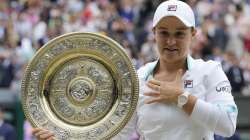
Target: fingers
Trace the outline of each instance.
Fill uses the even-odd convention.
[[[54,140],[55,138],[54,134],[51,132],[45,129],[39,128],[35,128],[32,130],[32,134],[39,140]]]
[[[47,135],[45,134],[49,133],[49,131],[43,130],[41,131],[40,131],[36,133],[35,132],[35,136],[40,137],[43,135]]]
[[[55,137],[54,136],[47,139],[48,140],[55,140]]]
[[[152,79],[147,82],[160,86],[161,84],[161,82],[157,80],[153,79]]]
[[[179,69],[176,74],[175,82],[176,81],[182,81],[183,70],[181,69]]]
[[[53,133],[49,133],[49,130],[48,133],[41,134],[40,137],[40,138],[44,139],[48,139],[46,140],[51,139],[55,136],[54,135]]]
[[[150,82],[148,82],[147,85],[148,87],[156,91],[160,91],[160,86],[158,85],[156,85]]]
[[[157,98],[152,98],[144,100],[144,103],[147,104],[157,103],[162,101],[163,99],[159,97],[155,97]]]
[[[144,93],[144,95],[153,97],[157,97],[160,96],[160,93],[152,92],[146,92],[148,93]]]
[[[34,128],[33,127],[32,132],[33,135],[38,132],[44,130],[40,128]]]

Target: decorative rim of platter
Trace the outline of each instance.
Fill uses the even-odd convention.
[[[26,117],[33,127],[42,127],[54,132],[57,139],[70,139],[74,140],[91,139],[109,139],[119,133],[132,117],[137,105],[139,94],[139,83],[135,68],[125,51],[119,44],[107,36],[95,33],[79,32],[73,32],[54,38],[37,51],[35,55],[27,67],[25,73],[23,80],[22,78],[21,93],[23,110]]]

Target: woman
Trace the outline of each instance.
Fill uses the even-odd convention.
[[[114,139],[127,140],[129,135],[135,131],[140,135],[140,139],[151,140],[178,140],[182,139],[189,140],[213,140],[214,133],[226,137],[233,135],[236,128],[237,110],[234,100],[231,94],[231,86],[219,63],[212,61],[205,62],[202,60],[194,60],[189,54],[189,49],[192,39],[196,35],[194,14],[192,10],[186,3],[176,0],[169,0],[160,4],[156,10],[153,20],[153,30],[159,53],[159,60],[148,64],[138,70],[140,85],[140,97],[136,112],[131,120],[125,127]],[[38,136],[43,134],[44,138],[50,138],[51,133],[45,130],[38,128],[34,130],[34,135]]]

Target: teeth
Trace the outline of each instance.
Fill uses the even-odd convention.
[[[177,51],[177,49],[165,48],[166,49],[170,51]]]

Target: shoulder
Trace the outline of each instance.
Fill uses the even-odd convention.
[[[222,71],[222,67],[220,62],[214,61],[213,60],[205,61],[201,59],[195,59],[194,62],[194,67],[195,71],[198,71],[204,73],[205,75],[210,74],[212,73],[210,72],[221,71]]]
[[[195,64],[193,72],[196,76],[199,75],[201,79],[202,78],[205,85],[209,88],[217,86],[221,84],[224,86],[226,83],[226,86],[230,85],[230,82],[229,82],[227,77],[225,73],[222,68],[221,63],[216,61],[211,60],[207,61],[204,61],[200,59],[201,60],[195,60],[196,66]]]
[[[150,73],[154,68],[156,66],[157,62],[158,61],[153,61],[155,62],[151,62],[146,64],[138,69],[137,72],[139,79],[145,79]]]

